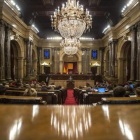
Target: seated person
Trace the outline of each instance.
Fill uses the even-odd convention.
[[[42,85],[46,85],[46,84],[43,80],[40,84],[42,87]]]
[[[29,87],[25,90],[24,95],[25,96],[37,96],[37,91],[33,88],[30,87],[30,85],[27,86]]]
[[[4,84],[0,84],[0,95],[4,95],[6,91],[6,88],[2,85]]]
[[[88,92],[92,92],[93,90],[92,91],[91,87],[87,87],[86,91]]]
[[[113,89],[113,93],[114,97],[124,97],[126,92],[124,88],[121,86],[117,86],[117,87]]]
[[[31,86],[33,88],[36,86],[32,83]]]
[[[86,83],[86,87],[90,87],[90,84],[88,83]]]
[[[43,85],[41,89],[41,91],[47,91],[48,90],[47,86]]]
[[[12,81],[12,83],[11,81],[9,86],[12,87],[16,87],[17,82],[16,81]]]
[[[81,86],[79,86],[79,89],[83,89],[83,87]]]
[[[54,83],[52,83],[47,87],[56,87]]]
[[[54,88],[56,89],[54,90],[59,90],[63,87],[60,86],[58,86]]]
[[[112,93],[113,95],[113,86],[111,85],[110,84],[107,88],[109,93]]]
[[[6,83],[5,86],[5,88],[9,88],[9,83]]]
[[[16,87],[19,88],[23,87],[23,83],[21,79],[19,79],[18,81],[17,79]]]
[[[39,90],[42,88],[39,83],[36,83],[35,86],[36,89]]]
[[[129,97],[130,94],[134,92],[133,91],[132,87],[130,87],[129,85],[125,87],[124,88],[126,92],[125,96],[128,97]]]
[[[139,96],[140,98],[140,87],[137,87],[135,91],[135,92],[138,98]]]

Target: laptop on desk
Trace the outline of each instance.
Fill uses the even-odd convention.
[[[105,87],[102,87],[98,88],[98,90],[99,94],[104,93],[105,93],[106,89]]]

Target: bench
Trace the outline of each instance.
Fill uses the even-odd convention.
[[[47,104],[57,104],[58,101],[57,100],[58,97],[57,94],[53,93],[55,92],[51,92],[45,91],[47,92],[43,91],[38,91],[37,93],[37,97],[42,97],[42,100],[47,102]],[[8,95],[13,96],[23,96],[23,95],[25,91],[19,90],[6,90],[5,96],[6,95],[7,95],[10,96]]]
[[[95,103],[101,102],[102,98],[104,97],[112,97],[113,95],[112,94],[108,92],[102,93],[94,92],[90,92],[93,94],[87,94],[87,95],[84,100],[84,104],[90,104],[88,105]],[[106,98],[106,99],[107,99],[108,98]]]
[[[140,104],[140,97],[113,97],[111,98],[102,98],[102,104]]]
[[[22,96],[12,96],[0,95],[0,103],[9,104],[46,104],[46,102],[43,102],[41,97],[36,97]]]

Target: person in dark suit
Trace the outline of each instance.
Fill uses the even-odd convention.
[[[117,87],[113,89],[113,93],[114,97],[124,97],[126,92],[124,88],[120,86],[117,86]]]
[[[47,87],[49,83],[49,76],[47,76],[46,81]]]

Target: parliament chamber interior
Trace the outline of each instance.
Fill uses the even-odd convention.
[[[140,0],[48,0],[0,0],[0,140],[79,140],[139,140],[140,120]]]

